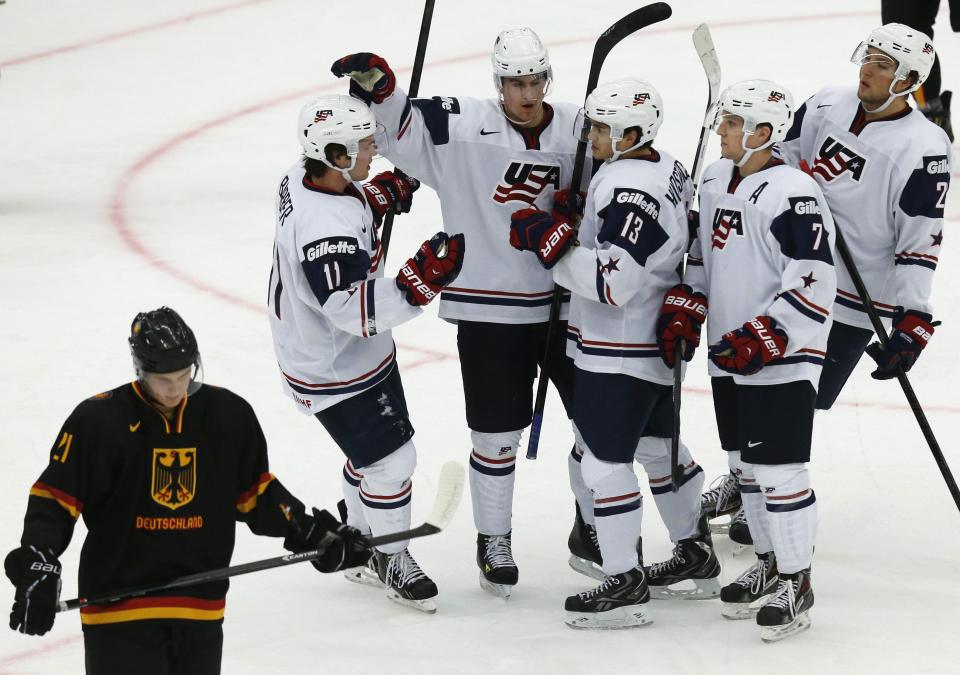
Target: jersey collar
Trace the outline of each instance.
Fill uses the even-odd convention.
[[[337,192],[317,184],[310,180],[309,175],[305,173],[302,180],[302,184],[304,188],[310,191],[335,196],[350,196],[358,199],[361,203],[366,204],[359,191],[353,183],[348,184],[344,192]]]
[[[533,127],[523,127],[513,123],[509,122],[512,127],[520,133],[525,143],[526,149],[540,150],[540,135],[549,125],[553,119],[554,115],[554,110],[548,103],[544,102],[544,113],[543,118],[537,126]]]

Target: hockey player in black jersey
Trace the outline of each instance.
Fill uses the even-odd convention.
[[[79,562],[79,596],[94,598],[120,589],[167,581],[172,577],[229,566],[237,521],[244,522],[256,534],[284,538],[284,547],[295,552],[318,549],[325,534],[333,535],[323,555],[312,563],[321,571],[330,572],[364,564],[371,554],[360,542],[360,533],[321,510],[308,513],[269,471],[266,442],[253,410],[246,401],[228,390],[201,383],[200,353],[193,332],[175,311],[165,307],[136,316],[129,341],[138,379],[80,403],[61,428],[50,452],[49,464],[31,488],[20,546],[7,555],[3,568],[17,590],[9,621],[12,630],[41,636],[52,628],[59,598],[61,567],[58,559],[70,542],[77,519],[82,517],[88,531]],[[224,608],[228,582],[223,580],[105,605],[90,605],[79,610],[84,633],[86,672],[91,675],[196,673],[214,675],[220,672]]]

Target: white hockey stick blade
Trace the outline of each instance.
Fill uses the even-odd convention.
[[[693,32],[692,39],[708,80],[710,92],[709,98],[711,103],[715,102],[718,96],[721,82],[721,68],[709,28],[707,24],[700,24]]]
[[[443,465],[440,472],[436,500],[432,511],[425,522],[441,530],[448,526],[460,503],[464,487],[465,473],[462,465],[454,461],[450,461]]]

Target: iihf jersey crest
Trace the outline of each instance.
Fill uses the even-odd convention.
[[[172,510],[175,510],[191,502],[196,494],[197,482],[196,460],[197,448],[185,448],[173,449],[153,448],[151,494],[153,501]]]

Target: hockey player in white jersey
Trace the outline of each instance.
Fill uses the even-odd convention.
[[[909,371],[935,331],[930,294],[943,239],[945,202],[950,183],[952,162],[950,143],[945,132],[909,105],[906,98],[926,81],[936,56],[928,36],[904,25],[892,23],[877,28],[856,49],[851,60],[860,67],[858,87],[826,87],[798,108],[792,127],[779,147],[786,162],[809,171],[824,192],[834,218],[880,316],[893,324],[886,349],[874,342],[871,324],[844,264],[838,264],[838,285],[834,319],[818,394],[817,408],[829,410],[865,350],[877,362],[872,377],[883,380],[893,378],[898,368]]]
[[[348,459],[342,472],[346,522],[374,537],[410,528],[411,478],[417,460],[390,328],[417,316],[460,271],[465,237],[440,233],[427,242],[403,266],[395,279],[383,278],[381,246],[377,229],[386,210],[408,211],[418,182],[386,171],[364,184],[377,149],[374,138],[377,125],[374,115],[362,102],[347,96],[325,96],[307,104],[299,115],[299,135],[305,158],[282,177],[277,194],[274,257],[269,283],[269,317],[284,390],[301,412],[316,416]],[[377,547],[368,569],[348,573],[348,579],[386,586],[388,598],[424,611],[435,611],[436,585],[420,568],[403,541]]]
[[[657,90],[647,82],[628,78],[600,86],[587,97],[585,110],[594,160],[607,160],[590,182],[578,235],[567,214],[526,208],[512,215],[510,241],[515,248],[533,252],[558,284],[572,291],[567,348],[576,365],[573,411],[577,440],[575,455],[580,471],[571,481],[583,520],[595,528],[605,576],[600,587],[566,598],[567,624],[575,628],[623,628],[651,623],[644,605],[650,598],[649,585],[667,593],[670,585],[682,579],[695,580],[699,597],[715,597],[719,592],[719,567],[708,534],[699,532],[699,496],[704,474],[682,443],[679,458],[684,467],[678,492],[671,491],[670,441],[673,431],[671,370],[660,358],[656,340],[658,311],[665,292],[677,283],[677,269],[688,243],[687,212],[692,192],[689,176],[680,162],[652,146],[663,119],[663,103]],[[634,458],[645,466],[654,498],[676,546],[674,559],[650,567],[648,581],[638,549],[641,528],[642,498],[633,465]]]
[[[714,128],[720,137],[722,158],[705,169],[700,190],[697,235],[691,246],[684,283],[667,294],[700,302],[664,302],[661,325],[666,346],[679,336],[695,346],[702,317],[696,304],[708,305],[709,366],[719,435],[732,471],[740,478],[742,496],[758,562],[738,579],[720,590],[727,618],[751,618],[761,597],[770,596],[755,615],[765,641],[779,640],[810,626],[808,611],[814,602],[810,574],[817,520],[816,499],[808,470],[816,393],[827,345],[837,278],[833,262],[834,227],[826,201],[815,180],[773,156],[772,147],[789,130],[794,113],[790,93],[772,81],[754,80],[735,84],[722,93],[717,104]]]
[[[553,286],[551,275],[530,259],[520,258],[509,248],[505,229],[511,213],[521,206],[538,206],[549,209],[558,190],[569,186],[577,143],[571,133],[579,105],[544,102],[553,77],[547,50],[534,32],[528,28],[503,31],[496,39],[492,56],[493,78],[498,97],[487,99],[440,97],[409,100],[384,58],[370,53],[349,54],[331,67],[336,76],[351,76],[350,93],[369,102],[388,134],[381,150],[388,159],[438,192],[445,226],[462,228],[471,246],[456,286],[447,286],[441,294],[440,317],[458,324],[457,342],[463,382],[467,423],[471,431],[470,480],[482,588],[506,597],[519,578],[512,552],[512,511],[516,458],[521,435],[532,419],[533,383],[546,349],[545,339]],[[547,369],[569,413],[573,376],[573,365],[564,353],[563,339],[554,339]]]

